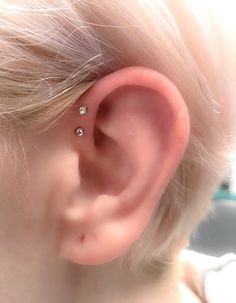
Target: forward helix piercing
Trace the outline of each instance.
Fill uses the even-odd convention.
[[[86,115],[88,112],[88,107],[84,105],[83,105],[79,107],[79,114],[82,115]],[[76,132],[77,136],[81,137],[82,136],[83,136],[85,132],[83,128],[82,127],[78,127],[75,132]]]
[[[76,129],[76,132],[77,136],[81,137],[82,136],[84,135],[84,129],[81,127],[80,127]]]
[[[88,113],[88,107],[84,105],[83,105],[79,107],[79,111],[80,115],[84,115]]]

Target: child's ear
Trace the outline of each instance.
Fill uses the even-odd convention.
[[[65,205],[61,214],[59,243],[60,255],[67,259],[80,264],[96,264],[108,262],[124,253],[140,236],[148,222],[161,196],[176,170],[183,156],[189,137],[189,116],[184,100],[175,85],[163,75],[153,70],[140,67],[129,67],[106,76],[93,85],[78,101],[79,105],[86,105],[88,109],[88,114],[79,120],[85,131],[84,136],[78,138],[78,148],[80,183],[78,187],[77,195],[73,197],[73,204],[69,203]]]

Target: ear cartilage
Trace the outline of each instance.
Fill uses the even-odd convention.
[[[83,105],[79,107],[79,111],[80,115],[84,115],[88,113],[88,107],[85,105]]]
[[[81,137],[82,136],[83,136],[85,131],[84,130],[82,127],[78,127],[80,128],[77,128],[75,132],[76,132],[77,136]]]

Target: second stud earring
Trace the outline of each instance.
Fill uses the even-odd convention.
[[[81,127],[80,127],[76,129],[76,132],[77,136],[81,137],[82,136],[84,135],[84,129]]]

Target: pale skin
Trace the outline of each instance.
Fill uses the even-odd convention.
[[[53,127],[38,135],[17,135],[3,139],[18,156],[17,163],[11,152],[6,152],[4,143],[1,145],[0,190],[0,257],[1,261],[0,280],[0,299],[6,303],[80,303],[113,303],[200,302],[191,290],[180,278],[178,263],[165,279],[158,282],[152,279],[136,280],[124,270],[119,270],[118,265],[119,259],[140,236],[151,216],[153,209],[170,181],[184,154],[189,137],[189,116],[184,100],[172,82],[158,72],[138,67],[131,67],[111,74],[100,80],[81,97],[57,122]],[[78,111],[79,105],[87,105],[89,109],[88,115],[80,116]],[[75,131],[80,125],[85,129],[85,136],[76,137]]]

